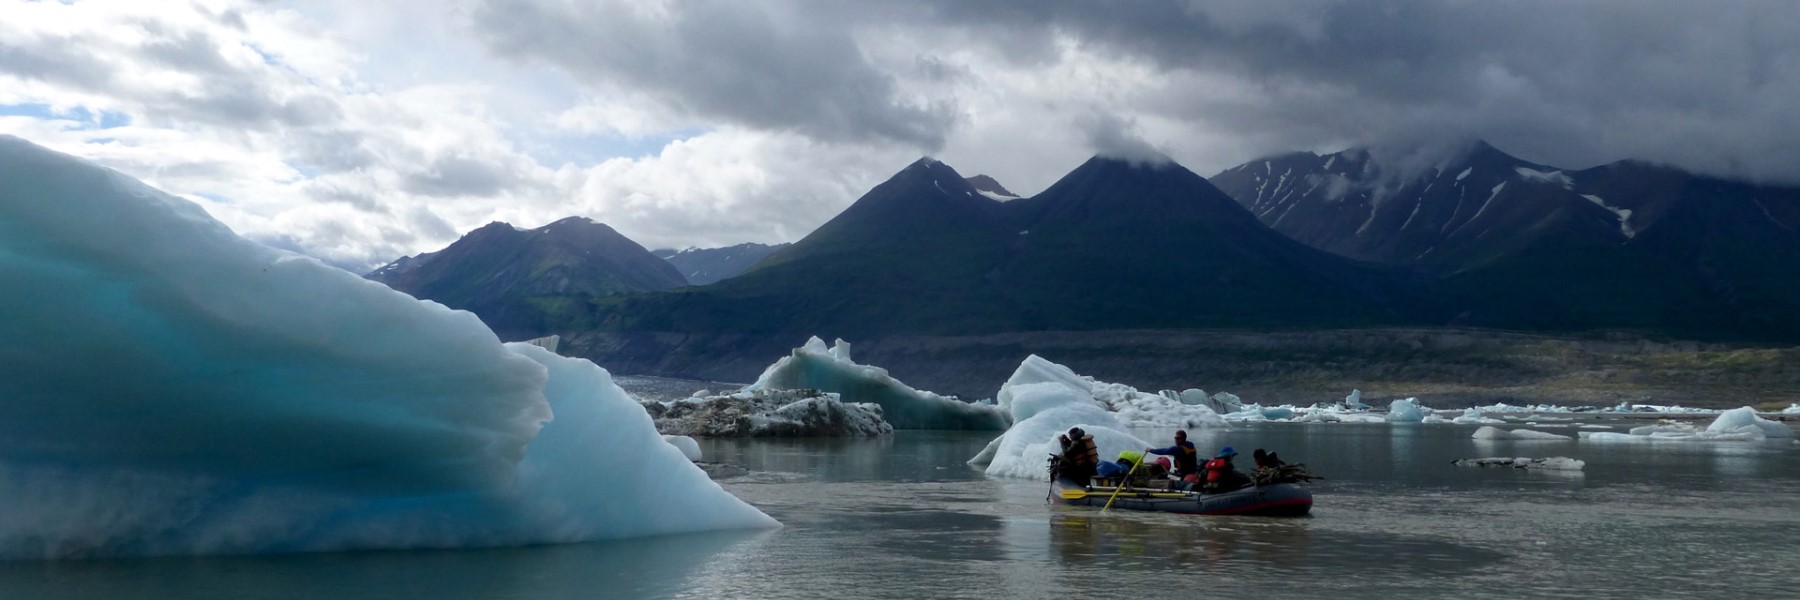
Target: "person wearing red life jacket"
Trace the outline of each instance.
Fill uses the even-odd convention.
[[[1203,490],[1214,492],[1219,492],[1235,490],[1242,487],[1248,482],[1247,478],[1236,470],[1231,460],[1237,453],[1233,448],[1226,446],[1212,459],[1206,462],[1203,468],[1205,473]]]

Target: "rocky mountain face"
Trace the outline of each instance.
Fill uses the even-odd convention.
[[[505,338],[533,337],[546,328],[546,316],[564,312],[567,304],[584,298],[676,288],[688,283],[674,267],[607,226],[584,218],[571,217],[528,231],[497,222],[476,229],[440,251],[400,259],[365,275],[403,292],[475,313]]]
[[[680,271],[691,285],[707,285],[739,275],[767,256],[786,248],[789,244],[768,245],[755,243],[747,243],[719,248],[690,248],[682,250],[664,249],[653,250],[653,254],[668,261]]]
[[[978,192],[990,198],[1001,201],[1006,201],[1019,198],[1017,194],[1010,191],[993,178],[982,173],[965,179],[966,182]]]
[[[1252,162],[1221,172],[1213,180],[1270,227],[1310,246],[1361,260],[1415,268],[1443,279],[1432,287],[1432,300],[1457,324],[1555,330],[1630,328],[1712,337],[1784,337],[1800,333],[1792,317],[1800,314],[1800,287],[1794,284],[1800,249],[1800,190],[1705,177],[1632,160],[1581,170],[1559,169],[1518,159],[1482,142],[1447,152],[1407,152],[1362,148],[1326,155],[1295,153]]]

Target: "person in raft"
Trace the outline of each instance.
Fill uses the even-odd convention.
[[[1067,434],[1057,436],[1062,449],[1059,470],[1060,476],[1082,486],[1088,485],[1095,474],[1098,464],[1098,452],[1092,435],[1086,433],[1078,427],[1072,427]]]
[[[1249,480],[1235,469],[1231,459],[1238,453],[1231,447],[1226,446],[1213,458],[1204,465],[1205,475],[1204,491],[1219,492],[1236,490],[1248,484]]]
[[[1173,457],[1173,470],[1170,475],[1177,480],[1186,476],[1198,473],[1198,455],[1196,446],[1187,440],[1187,433],[1183,430],[1177,430],[1174,435],[1174,445],[1166,448],[1147,449],[1149,453]]]

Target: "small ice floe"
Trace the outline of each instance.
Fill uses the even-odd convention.
[[[1535,469],[1567,471],[1582,471],[1586,463],[1581,460],[1565,457],[1530,458],[1520,457],[1515,458],[1501,457],[1460,459],[1452,461],[1452,465],[1472,467],[1489,467]]]
[[[1465,410],[1463,414],[1453,419],[1452,422],[1458,424],[1481,424],[1485,425],[1494,424],[1502,424],[1504,421],[1494,418],[1483,416],[1484,409],[1480,407],[1472,407]]]
[[[1623,402],[1612,408],[1610,412],[1660,413],[1671,414],[1716,414],[1722,411],[1715,409],[1689,408],[1675,405],[1670,406],[1639,404],[1634,404],[1627,402]]]
[[[1578,426],[1580,429],[1601,430],[1608,430],[1612,429],[1612,426],[1596,424],[1583,424]]]
[[[692,462],[699,462],[702,458],[702,453],[697,441],[690,437],[679,435],[661,435],[662,439],[666,442],[680,450],[685,457]]]
[[[1532,441],[1568,441],[1574,439],[1570,437],[1544,432],[1525,429],[1505,430],[1490,426],[1482,426],[1471,435],[1472,439],[1493,440]]]
[[[1785,424],[1762,418],[1749,406],[1721,412],[1717,418],[1703,430],[1692,424],[1667,421],[1658,424],[1633,428],[1628,434],[1605,432],[1580,432],[1583,441],[1610,442],[1665,441],[1698,442],[1756,441],[1796,437],[1796,431]]]

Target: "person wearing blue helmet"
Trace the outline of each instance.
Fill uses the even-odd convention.
[[[1204,467],[1205,474],[1204,491],[1219,492],[1235,490],[1244,486],[1249,480],[1235,469],[1232,459],[1237,453],[1232,447],[1226,446],[1221,449],[1215,457],[1207,462]]]

